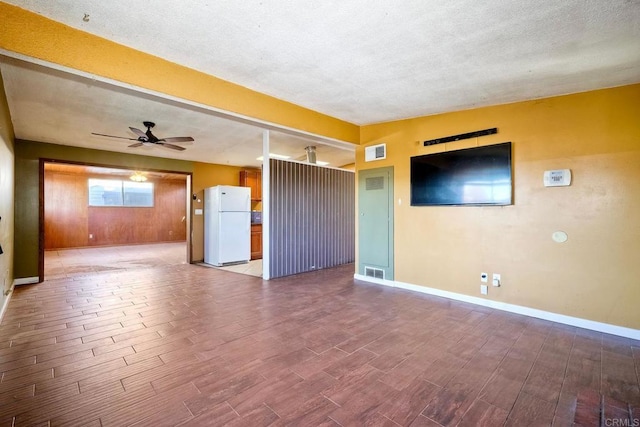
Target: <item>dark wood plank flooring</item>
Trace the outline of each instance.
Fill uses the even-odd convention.
[[[609,419],[640,417],[640,342],[444,299],[353,281],[353,265],[265,282],[258,278],[184,264],[53,279],[16,289],[0,328],[0,426],[205,426],[214,425],[375,426],[580,425],[597,425],[602,407]]]

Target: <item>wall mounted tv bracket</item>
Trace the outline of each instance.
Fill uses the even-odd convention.
[[[497,133],[497,127],[468,133],[467,133],[450,136],[424,141],[424,146],[436,145],[437,144],[456,141],[473,138],[481,136],[489,135]]]

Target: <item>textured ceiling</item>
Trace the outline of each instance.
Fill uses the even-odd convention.
[[[13,0],[7,2],[90,33],[340,119],[360,125],[635,83],[640,82],[640,0],[446,0],[402,0],[393,2],[377,0],[318,1],[303,2],[248,0],[243,2],[199,0],[184,2],[157,0],[152,2],[68,0]],[[184,153],[167,153],[166,157],[191,158],[219,162],[220,156],[208,155],[198,149],[226,152],[225,163],[236,164],[249,158],[235,159],[231,152],[241,146],[259,153],[261,141],[259,128],[226,121],[202,111],[119,88],[87,84],[77,77],[26,67],[5,58],[0,64],[5,81],[16,134],[21,138],[83,145],[92,146],[97,142],[86,137],[90,131],[126,136],[128,126],[141,126],[141,120],[157,121],[156,134],[163,136],[193,135],[197,142]],[[54,98],[35,92],[23,94],[21,88],[32,84],[33,73],[50,74],[39,90],[75,98],[60,106]],[[308,142],[282,134],[273,138],[299,153]],[[127,144],[107,139],[100,142],[124,150]],[[95,106],[94,116],[77,112]],[[97,92],[108,97],[96,107]],[[43,117],[42,129],[38,129],[37,117]],[[57,121],[47,128],[47,119]],[[59,94],[51,85],[61,86]],[[24,67],[30,73],[22,77]],[[145,154],[158,155],[156,150]]]
[[[97,1],[83,0],[14,0],[9,2],[72,26],[134,48],[353,123],[364,124],[555,95],[626,84],[640,80],[640,0],[449,0],[402,0],[398,1],[366,0],[292,2],[252,0],[239,2],[229,1],[192,0],[187,3],[170,0],[143,2],[124,0]],[[84,13],[89,15],[89,22],[83,22]]]
[[[237,166],[259,167],[263,162],[257,158],[263,155],[262,127],[219,117],[210,111],[102,82],[35,64],[0,56],[0,64],[15,134],[19,139],[119,152]],[[291,160],[306,160],[305,146],[316,146],[316,160],[329,163],[334,168],[354,163],[354,150],[352,144],[335,144],[339,147],[323,144],[319,141],[276,131],[270,131],[270,153],[290,156]],[[192,136],[195,141],[184,146],[187,150],[180,152],[157,146],[149,147],[128,148],[134,141],[91,135],[97,133],[129,138],[137,138],[128,128],[133,127],[144,130],[143,120],[157,123],[152,132],[158,137]]]

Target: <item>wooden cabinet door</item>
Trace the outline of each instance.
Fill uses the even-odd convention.
[[[251,187],[251,201],[260,201],[262,192],[261,179],[261,170],[257,169],[253,169],[249,170],[244,170],[240,171],[240,186]]]
[[[262,228],[261,224],[251,224],[251,260],[258,259],[262,259]]]

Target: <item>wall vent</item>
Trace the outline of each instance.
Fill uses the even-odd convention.
[[[370,146],[365,148],[365,162],[377,160],[381,160],[386,158],[386,144],[377,144],[379,145]]]
[[[370,277],[372,277],[378,279],[384,279],[384,270],[382,269],[365,266],[364,270],[365,274],[365,276]]]
[[[381,177],[376,177],[366,178],[365,181],[365,190],[367,191],[376,190],[380,190],[384,189],[384,177],[380,176]]]

